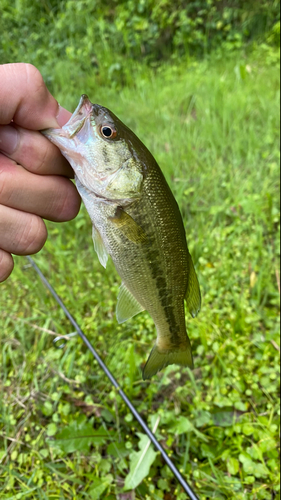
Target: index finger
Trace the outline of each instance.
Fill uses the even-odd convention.
[[[42,76],[37,68],[30,64],[20,63],[0,65],[0,124],[7,125],[13,120],[15,123],[24,128],[34,130],[40,130],[51,127],[59,128],[63,123],[58,123],[57,118],[59,111],[59,106],[57,102],[47,89]]]

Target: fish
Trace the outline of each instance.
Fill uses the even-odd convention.
[[[76,186],[93,224],[92,233],[95,250],[102,266],[106,267],[107,261],[110,256],[122,281],[117,300],[116,314],[118,323],[122,323],[145,310],[149,313],[153,320],[157,331],[157,339],[142,372],[144,380],[149,379],[159,371],[172,364],[193,368],[193,360],[190,341],[186,331],[185,314],[185,302],[192,317],[196,317],[201,307],[201,294],[198,280],[187,245],[184,225],[178,205],[166,180],[154,157],[136,135],[108,109],[98,104],[92,104],[87,95],[84,94],[69,121],[60,129],[48,129],[41,132],[56,145],[74,169]]]

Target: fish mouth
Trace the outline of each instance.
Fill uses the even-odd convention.
[[[91,191],[95,192],[95,187],[98,182],[107,184],[108,180],[107,176],[103,171],[99,171],[99,167],[95,152],[95,144],[97,140],[97,135],[95,119],[99,117],[101,106],[97,104],[92,104],[87,95],[83,94],[80,99],[77,107],[67,123],[61,128],[49,128],[40,132],[57,147],[58,147],[63,155],[68,161],[72,167],[76,176],[82,185],[91,186]],[[103,185],[103,190],[106,188]]]
[[[73,139],[80,131],[83,127],[86,121],[90,119],[90,117],[93,112],[94,106],[91,102],[86,94],[83,94],[81,97],[78,105],[68,122],[61,128],[56,129],[52,128],[41,131],[43,135],[47,137],[52,142],[59,147],[63,146],[62,145],[62,141],[66,139]]]

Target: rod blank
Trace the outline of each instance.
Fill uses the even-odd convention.
[[[90,342],[66,307],[49,282],[31,257],[26,256],[30,263],[62,309],[69,320],[74,327],[81,338],[93,355],[96,360],[111,382],[113,386],[117,389],[119,394],[130,410],[157,450],[160,452],[163,458],[184,490],[189,496],[190,500],[199,500],[199,499],[179,471],[167,454],[155,436],[144,421],[128,397],[120,387],[117,381],[100,357]]]

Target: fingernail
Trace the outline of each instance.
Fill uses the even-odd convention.
[[[19,134],[18,132],[14,127],[6,125],[3,126],[0,126],[0,150],[4,153],[10,155],[14,153],[17,147],[19,138]]]
[[[56,119],[60,127],[61,127],[66,124],[69,119],[70,119],[71,115],[71,113],[67,110],[61,106],[59,104],[59,108],[58,113],[56,117]]]

